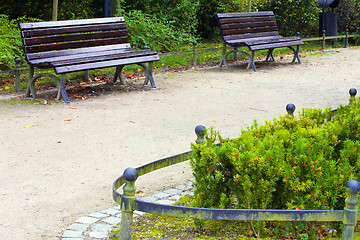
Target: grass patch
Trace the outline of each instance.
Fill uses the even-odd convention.
[[[264,224],[259,238],[256,238],[251,226],[252,223],[245,221],[228,221],[202,220],[202,227],[200,231],[196,225],[194,219],[188,218],[181,218],[147,213],[136,218],[132,225],[132,240],[149,239],[149,240],[162,239],[167,239],[176,240],[193,239],[198,240],[202,239],[211,240],[219,239],[228,240],[233,240],[238,239],[243,240],[260,239],[264,240],[277,239],[296,239],[301,240],[312,239],[306,234],[300,234],[300,238],[292,238],[291,231],[301,227],[302,222],[283,222],[275,224],[268,222],[253,222],[253,224]],[[314,223],[314,227],[319,234],[317,239],[340,240],[342,236],[336,236],[337,232],[329,233],[325,233],[325,229],[331,227],[333,223],[322,223]],[[193,200],[193,196],[184,196],[174,205],[186,206],[190,206]],[[120,235],[120,228],[111,232],[109,236],[109,240],[118,240]],[[359,225],[355,230],[354,240],[360,240]],[[288,230],[290,224],[292,230]]]

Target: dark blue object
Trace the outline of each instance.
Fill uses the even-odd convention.
[[[112,17],[112,0],[104,0],[104,6],[103,11],[104,17]]]
[[[138,171],[134,168],[127,168],[124,172],[123,176],[126,181],[131,182],[135,181],[138,177]]]

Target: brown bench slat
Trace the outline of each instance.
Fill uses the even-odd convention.
[[[231,18],[248,17],[266,16],[274,16],[274,13],[271,11],[265,11],[263,12],[251,12],[233,13],[219,13],[216,15],[218,19],[225,18]]]
[[[129,43],[125,43],[127,44],[120,44],[108,45],[100,46],[85,48],[70,49],[54,51],[46,52],[42,52],[27,54],[26,56],[28,61],[31,63],[35,60],[37,60],[41,61],[41,59],[45,59],[49,58],[65,56],[70,56],[74,54],[82,54],[86,53],[97,52],[113,50],[126,49],[131,47]]]
[[[52,35],[77,33],[84,32],[101,31],[122,30],[126,30],[126,24],[124,23],[113,23],[115,24],[111,24],[105,25],[106,24],[91,25],[85,26],[63,27],[47,29],[26,30],[22,31],[22,36],[23,38],[36,37]]]
[[[230,18],[218,19],[220,25],[226,24],[237,23],[254,22],[259,22],[263,21],[265,22],[272,21],[276,21],[274,16],[267,16],[269,17],[265,17],[247,18]]]
[[[224,32],[224,30],[239,29],[244,29],[256,27],[263,27],[272,26],[276,26],[276,23],[274,22],[252,22],[250,23],[243,23],[231,24],[221,25],[221,28]]]
[[[284,42],[274,43],[259,45],[249,46],[249,49],[252,51],[267,49],[272,49],[282,47],[287,47],[292,46],[303,45],[303,44],[302,40],[298,40],[296,41]]]
[[[43,58],[39,59],[31,60],[30,63],[34,65],[36,65],[40,67],[49,66],[49,63],[54,62],[75,59],[90,57],[95,57],[113,54],[117,54],[134,52],[136,50],[134,50],[130,48],[123,48],[119,49],[114,49],[98,51],[84,52],[76,54],[74,53],[59,56]]]
[[[143,63],[155,61],[159,61],[160,59],[158,55],[152,55],[150,56],[138,57],[122,59],[106,61],[91,63],[80,64],[65,66],[55,67],[55,72],[58,74],[69,73],[73,72],[89,70],[102,68],[113,67],[121,65],[135,64],[139,63]]]
[[[271,31],[273,32],[268,32],[252,33],[248,34],[232,35],[228,35],[223,37],[224,41],[227,42],[233,40],[241,39],[256,38],[268,37],[281,36],[277,31]]]
[[[42,22],[24,23],[20,23],[19,25],[21,31],[26,30],[43,28],[64,27],[84,25],[102,24],[106,24],[120,22],[125,22],[125,19],[122,17],[111,17],[107,18],[98,18],[90,19],[70,20],[56,21]]]
[[[245,44],[253,46],[254,45],[268,44],[273,43],[282,42],[295,41],[300,40],[296,37],[286,37],[286,38],[279,36],[281,37],[275,38],[269,38],[263,39],[259,38],[249,39],[243,40],[243,41]]]
[[[23,39],[24,45],[31,46],[31,45],[35,45],[58,42],[56,43],[84,40],[99,39],[110,38],[123,37],[127,37],[127,31],[109,31],[105,32],[98,32],[94,33],[78,34],[67,35],[53,36],[47,37],[31,38],[27,38]]]
[[[106,55],[100,54],[102,55],[94,56],[90,56],[59,61],[52,61],[51,64],[54,68],[55,67],[78,64],[96,62],[118,59],[129,58],[143,56],[147,56],[154,55],[158,54],[155,51],[151,50],[146,50],[136,51],[132,50],[134,51],[130,51],[119,53],[115,53],[108,51]]]
[[[40,45],[28,46],[24,47],[25,51],[25,53],[29,53],[40,52],[51,51],[58,50],[75,48],[90,47],[94,46],[105,45],[117,44],[126,43],[129,41],[127,37],[126,37],[121,38],[104,39],[98,40],[91,40],[75,42],[71,42],[50,44]]]
[[[254,33],[265,32],[272,31],[276,31],[279,29],[275,26],[271,27],[264,27],[254,28],[242,29],[238,29],[226,30],[222,31],[223,33],[223,35],[228,35],[241,34]]]
[[[227,41],[227,44],[234,47],[238,46],[251,45],[257,41],[265,40],[263,41],[265,42],[278,41],[278,40],[283,38],[282,36],[278,35],[274,36],[262,37],[255,38],[241,39],[236,39]]]

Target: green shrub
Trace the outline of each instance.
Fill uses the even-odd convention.
[[[134,43],[140,46],[145,43],[153,49],[164,51],[175,51],[179,50],[179,46],[184,43],[194,42],[198,23],[196,16],[198,10],[199,0],[179,0],[173,1],[157,0],[143,1],[145,0],[131,1],[121,0],[121,11],[126,18],[130,32],[130,34],[133,39]]]
[[[344,0],[340,1],[339,6],[335,9],[338,14],[338,31],[341,32],[345,32],[347,28],[348,29],[350,33],[359,33],[360,29],[359,30],[360,22],[360,2],[356,0]]]
[[[0,14],[0,70],[15,69],[15,64],[14,59],[17,57],[23,58],[22,43],[19,29],[18,28],[16,20],[9,20],[7,15]]]
[[[19,28],[17,23],[40,21],[37,19],[25,17],[20,17],[11,21],[8,16],[0,13],[0,70],[4,70],[15,69],[15,64],[14,60],[17,56],[24,62],[24,57],[22,40]]]
[[[273,11],[276,16],[277,24],[279,28],[279,32],[285,36],[292,36],[299,32],[304,36],[316,36],[318,33],[319,23],[319,19],[318,14],[320,10],[318,6],[317,1],[290,0],[259,0],[254,2],[254,8],[260,11]]]
[[[193,41],[195,39],[191,35],[185,32],[177,30],[172,27],[170,22],[155,17],[148,14],[143,13],[139,10],[132,10],[132,11],[122,13],[126,20],[132,46],[139,49],[146,45],[151,49],[158,51],[175,51],[179,49],[185,43]]]
[[[300,210],[307,209],[320,210],[343,209],[345,203],[346,193],[345,184],[352,179],[358,179],[359,175],[360,145],[359,137],[360,123],[360,101],[348,106],[340,106],[333,119],[330,107],[324,110],[310,109],[303,110],[299,115],[293,118],[288,115],[267,122],[263,125],[258,125],[256,120],[251,127],[241,131],[241,137],[231,140],[222,138],[218,133],[211,129],[207,131],[205,143],[198,145],[192,145],[193,153],[193,158],[190,162],[195,177],[194,202],[195,207],[220,208],[256,209],[283,209]]]

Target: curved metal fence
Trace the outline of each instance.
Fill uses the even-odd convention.
[[[122,212],[120,230],[120,240],[127,240],[131,239],[131,227],[133,219],[133,210],[144,212],[179,217],[188,217],[196,219],[228,220],[253,221],[316,221],[321,222],[338,221],[344,224],[342,236],[343,240],[353,239],[354,231],[355,226],[360,217],[356,208],[358,202],[357,195],[360,189],[360,183],[355,180],[350,180],[346,185],[348,192],[348,196],[345,201],[345,206],[344,210],[278,210],[256,209],[215,209],[188,207],[171,205],[167,205],[137,200],[135,196],[135,182],[138,177],[159,169],[189,160],[192,154],[192,150],[174,156],[158,160],[136,168],[128,168],[124,171],[123,175],[116,179],[113,185],[113,198],[115,202],[119,204]],[[196,143],[201,144],[204,140],[204,135],[205,127],[200,125],[195,128],[195,132],[197,136]],[[353,88],[349,90],[350,96],[349,104],[353,103],[357,90]],[[286,108],[289,114],[293,116],[295,108],[294,104],[288,104]],[[119,193],[118,190],[123,185],[123,194]]]

